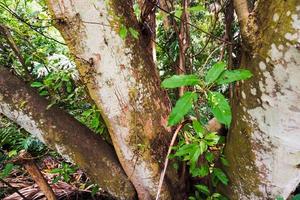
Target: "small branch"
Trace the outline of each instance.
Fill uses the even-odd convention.
[[[164,181],[164,179],[166,172],[168,166],[169,158],[168,158],[172,150],[172,148],[174,144],[178,134],[181,129],[183,125],[181,123],[177,128],[173,136],[170,144],[169,147],[165,161],[163,172],[161,174],[159,182],[158,189],[156,197],[156,200],[159,200],[160,194],[161,189]]]
[[[5,38],[10,47],[13,51],[16,57],[17,57],[21,64],[24,70],[25,74],[28,79],[31,79],[31,76],[29,71],[26,65],[24,57],[23,57],[21,52],[17,46],[10,32],[10,29],[7,27],[1,24],[0,25],[0,35],[4,35],[2,36],[5,37]]]
[[[28,152],[24,151],[21,151],[18,157],[16,162],[18,162],[22,164],[30,175],[40,188],[43,193],[48,200],[55,200],[57,199],[52,189],[49,185],[44,177],[40,171],[37,166],[33,161],[32,157],[31,156]]]
[[[213,38],[222,42],[224,42],[228,44],[232,44],[222,38],[218,37],[219,36],[213,35],[213,34],[206,31],[195,25],[191,23],[186,23],[190,26],[194,28],[207,35],[212,37]],[[167,10],[163,8],[159,5],[156,4],[155,6],[160,10],[165,13],[172,17],[174,19],[181,20],[180,17],[175,16],[174,14]]]
[[[247,24],[249,15],[249,10],[247,0],[234,0],[234,4],[235,10],[237,14],[238,18],[241,28],[242,33],[246,31],[245,28]]]
[[[55,42],[62,45],[66,45],[66,44],[59,41],[54,38],[51,37],[46,35],[42,32],[36,29],[36,27],[35,27],[28,22],[18,15],[3,3],[1,2],[0,1],[0,6],[21,22],[28,26],[30,28],[34,31],[38,33],[46,38]]]

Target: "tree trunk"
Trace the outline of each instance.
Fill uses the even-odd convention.
[[[6,69],[0,66],[0,112],[18,124],[31,134],[35,136],[49,147],[54,149],[70,161],[79,165],[82,169],[86,171],[90,178],[94,180],[103,189],[115,197],[121,199],[134,199],[135,195],[134,189],[124,172],[118,161],[113,149],[98,136],[68,114],[57,108],[53,107],[47,109],[49,102],[40,96],[23,82],[13,75]]]
[[[80,0],[73,1],[69,0],[48,0],[48,6],[56,22],[56,26],[60,31],[76,60],[81,77],[86,85],[92,98],[100,110],[108,128],[118,157],[126,173],[136,188],[139,198],[145,200],[155,198],[160,175],[160,167],[163,163],[171,137],[171,130],[165,126],[170,109],[170,103],[166,93],[160,87],[160,80],[152,58],[145,49],[147,46],[141,38],[136,39],[128,32],[126,39],[122,39],[120,32],[123,28],[139,30],[139,25],[133,13],[132,1],[124,0],[113,0],[109,1],[99,0],[92,1]],[[164,182],[161,195],[162,199],[172,199],[173,192],[171,192],[170,184]],[[173,187],[176,175],[168,175]]]
[[[242,27],[244,50],[241,67],[251,70],[255,76],[250,80],[243,82],[235,87],[235,96],[232,102],[234,116],[225,151],[230,164],[227,170],[230,180],[230,185],[227,189],[227,193],[230,199],[273,199],[277,196],[281,196],[285,199],[295,190],[300,181],[300,147],[299,143],[300,139],[300,52],[299,48],[300,36],[300,2],[296,0],[283,1],[279,0],[258,1],[255,10],[245,19],[245,15],[241,16]],[[244,0],[235,0],[235,9],[241,14],[239,5]]]

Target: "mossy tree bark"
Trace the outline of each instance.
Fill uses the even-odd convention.
[[[68,160],[79,165],[82,169],[86,171],[90,178],[100,185],[100,187],[107,191],[113,196],[119,199],[134,199],[136,194],[133,186],[124,172],[112,147],[110,146],[98,136],[67,113],[55,107],[47,108],[50,102],[39,96],[40,95],[6,69],[0,66],[0,112],[18,124],[31,134],[35,136],[49,147],[54,149]]]
[[[166,120],[170,110],[170,103],[166,93],[160,87],[160,80],[151,54],[146,50],[148,44],[143,41],[138,22],[134,15],[132,1],[124,0],[112,0],[108,1],[100,0],[91,1],[81,0],[72,1],[68,0],[48,0],[48,6],[56,22],[56,26],[60,31],[75,58],[82,79],[87,86],[90,95],[100,110],[107,126],[120,162],[137,191],[139,198],[145,200],[155,198],[160,175],[160,167],[163,163],[171,137],[171,131],[166,125]],[[165,180],[161,193],[161,199],[172,199],[174,194],[169,184]],[[140,33],[139,40],[129,33],[132,28]],[[166,180],[171,181],[173,186],[177,175],[171,175]],[[123,28],[127,28],[127,37],[123,40],[121,35],[125,36]],[[119,34],[121,29],[124,34]]]
[[[258,1],[254,10],[248,16],[242,15],[240,21],[242,25],[242,34],[244,46],[241,67],[251,70],[255,76],[251,79],[243,82],[235,86],[235,96],[232,102],[234,116],[225,151],[231,165],[226,169],[230,179],[230,185],[227,189],[227,193],[230,199],[273,199],[277,196],[287,197],[293,192],[300,182],[300,147],[299,143],[300,139],[300,51],[299,47],[300,37],[300,2],[296,0],[283,1],[279,0]],[[239,7],[243,0],[235,0],[235,8],[238,14],[244,7]]]

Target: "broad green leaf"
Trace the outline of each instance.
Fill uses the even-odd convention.
[[[10,151],[9,150],[8,155],[10,157],[12,157],[18,154],[17,150],[15,149],[14,149]]]
[[[208,95],[208,102],[212,112],[219,122],[225,124],[228,128],[230,125],[232,117],[231,114],[231,109],[228,102],[224,96],[221,93],[217,92],[209,92]]]
[[[207,145],[211,146],[215,146],[218,142],[220,138],[219,134],[218,136],[216,132],[212,132],[208,134],[207,134],[204,139],[205,139],[205,140],[207,144]]]
[[[206,160],[210,163],[212,163],[214,159],[214,154],[210,152],[207,152],[205,155]]]
[[[279,200],[283,200],[285,199],[281,196],[278,196],[274,199]]]
[[[206,84],[210,84],[217,80],[225,69],[226,65],[225,63],[221,62],[214,64],[212,67],[207,73],[205,77],[205,80]]]
[[[187,154],[188,154],[193,151],[194,148],[195,150],[195,146],[197,149],[197,145],[193,143],[191,144],[186,144],[182,146],[176,151],[175,156],[183,156]]]
[[[221,75],[216,81],[217,84],[224,84],[233,82],[241,80],[245,80],[250,78],[252,77],[252,73],[248,70],[241,69],[237,70],[233,70],[229,71],[227,70],[221,74]]]
[[[47,90],[43,90],[38,93],[42,96],[45,96],[49,94]]]
[[[175,125],[181,121],[184,117],[191,109],[193,105],[193,102],[197,101],[198,97],[199,96],[195,93],[191,92],[186,92],[176,103],[175,107],[172,110],[170,115],[168,119],[168,126],[172,126]]]
[[[191,165],[196,166],[199,156],[204,152],[200,152],[203,150],[197,147],[195,147],[194,151],[191,155],[190,161],[191,163]]]
[[[192,168],[191,166],[190,171],[190,172],[192,175],[192,177],[196,177],[196,176],[200,177],[204,177],[208,175],[209,173],[209,169],[208,165],[204,164],[206,165],[202,165],[198,168]]]
[[[39,82],[33,82],[32,84],[31,82],[31,87],[38,88],[43,86],[43,83]]]
[[[197,134],[199,136],[197,137],[203,138],[203,135],[205,131],[205,129],[202,125],[198,120],[193,120],[193,128]]]
[[[227,185],[229,180],[228,179],[224,172],[220,169],[218,168],[214,168],[213,171],[213,175],[217,177],[224,185]]]
[[[129,31],[133,38],[138,39],[139,37],[139,32],[134,29],[130,27],[129,30]]]
[[[175,75],[167,79],[165,79],[162,83],[162,87],[165,88],[175,88],[183,86],[193,86],[199,84],[199,78],[195,75]]]
[[[198,184],[199,185],[195,185],[195,188],[200,192],[208,196],[210,195],[210,192],[207,186],[206,185]]]
[[[201,155],[206,151],[208,147],[206,143],[202,140],[201,140],[199,144],[200,152],[201,152],[200,155]]]
[[[121,26],[119,32],[120,37],[124,40],[127,36],[128,31],[126,27],[125,26]]]

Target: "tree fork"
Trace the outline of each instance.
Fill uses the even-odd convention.
[[[107,126],[116,152],[123,168],[135,187],[140,199],[146,200],[155,199],[161,170],[170,140],[172,136],[171,129],[167,127],[167,118],[170,111],[170,102],[165,91],[160,88],[160,79],[152,57],[145,49],[145,42],[141,36],[137,39],[130,34],[130,28],[139,31],[139,25],[133,10],[132,1],[124,0],[116,0],[106,1],[102,0],[90,1],[81,0],[73,1],[48,0],[48,6],[59,30],[64,38],[71,52],[75,56],[80,75],[83,81],[87,86],[90,95],[98,107]],[[169,168],[167,175],[162,187],[161,194],[161,199],[181,198],[177,188],[177,175],[174,169]],[[129,31],[125,39],[120,36],[120,30],[125,28]]]

